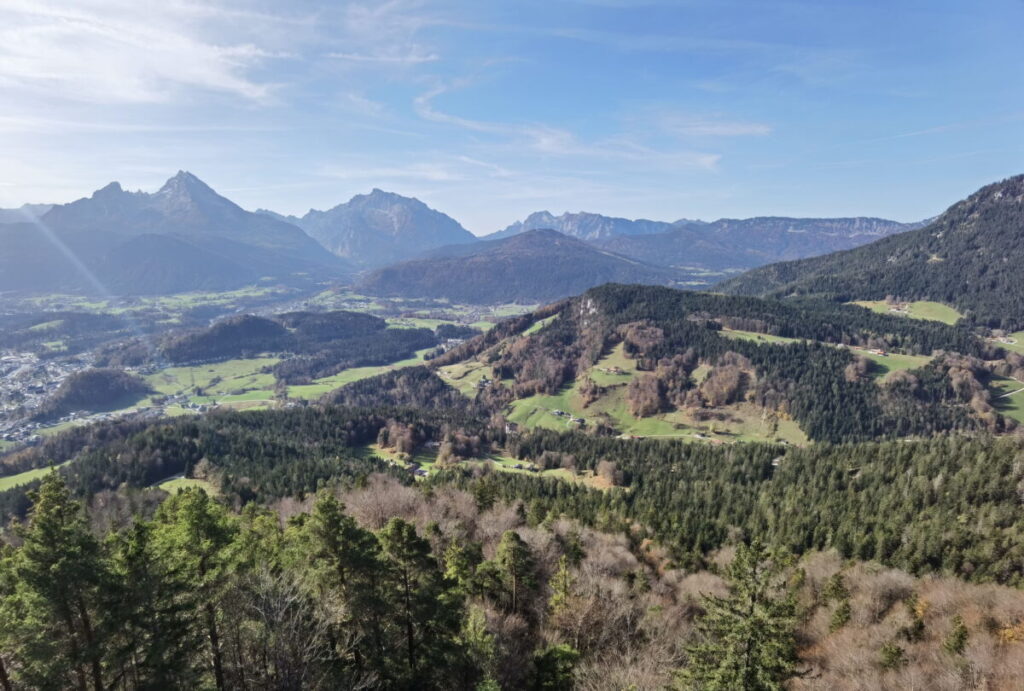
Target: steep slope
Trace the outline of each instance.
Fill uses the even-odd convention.
[[[356,289],[371,295],[446,298],[458,302],[481,304],[547,301],[579,293],[593,286],[609,282],[671,285],[678,277],[672,270],[646,264],[596,248],[552,230],[534,230],[505,239],[480,242],[472,245],[439,250],[431,257],[402,263],[379,270],[367,277]]]
[[[350,201],[326,211],[311,210],[301,218],[273,216],[294,224],[303,229],[330,251],[363,267],[376,267],[408,259],[430,249],[452,244],[473,242],[477,238],[450,217],[430,208],[418,200],[375,189],[369,194],[355,196]]]
[[[691,267],[717,271],[754,268],[768,263],[797,259],[860,246],[886,236],[918,228],[924,224],[904,224],[883,219],[861,217],[824,219],[773,217],[756,217],[747,219],[722,219],[709,223],[678,222],[669,230],[660,233],[628,236],[618,235],[603,238],[593,242],[597,246],[648,262],[681,267]]]
[[[776,264],[752,271],[720,286],[724,292],[753,295],[816,295],[835,300],[882,299],[890,295],[905,300],[930,300],[954,305],[974,323],[1014,330],[1024,327],[1024,283],[1020,280],[1024,254],[1024,174],[987,186],[952,207],[926,227],[890,237],[856,249],[798,261]]]
[[[546,210],[530,214],[526,219],[514,223],[502,230],[486,236],[487,240],[507,238],[527,231],[541,229],[552,229],[581,240],[592,241],[622,235],[637,235],[663,232],[671,229],[673,224],[643,219],[633,220],[584,212],[574,213],[567,212],[557,217]],[[689,223],[700,223],[685,221]]]
[[[296,226],[262,215],[245,211],[189,173],[180,172],[153,194],[125,191],[115,182],[71,204],[55,206],[35,221],[0,226],[0,241],[8,249],[0,259],[0,290],[92,292],[101,289],[128,294],[149,294],[239,287],[266,278],[297,280],[343,276],[350,272],[344,261],[332,255]]]

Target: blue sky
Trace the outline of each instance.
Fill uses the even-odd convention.
[[[375,187],[419,197],[481,235],[537,210],[580,211],[664,220],[772,215],[819,216],[872,215],[910,221],[933,215],[985,183],[1024,171],[1024,1],[946,1],[515,0],[342,2],[337,0],[4,0],[0,5],[0,206],[75,199],[115,179],[130,189],[154,189],[178,169],[188,169],[246,208],[264,207],[293,214],[334,205]]]

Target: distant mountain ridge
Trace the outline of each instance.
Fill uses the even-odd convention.
[[[0,224],[29,222],[40,217],[53,208],[53,204],[30,204],[26,203],[17,208],[0,208]]]
[[[51,208],[35,222],[0,225],[0,241],[6,250],[0,258],[0,290],[94,292],[101,290],[125,294],[151,294],[236,288],[268,278],[277,280],[350,275],[352,269],[295,226],[264,215],[249,212],[218,194],[191,173],[180,171],[154,193],[125,191],[116,181],[85,198]]]
[[[773,262],[807,257],[858,246],[886,236],[921,227],[922,223],[901,223],[884,219],[862,217],[846,218],[820,218],[755,217],[747,219],[721,219],[708,223],[678,222],[665,232],[635,236],[611,236],[595,242],[597,246],[648,262],[680,267],[701,268],[714,271],[747,269]]]
[[[986,186],[953,206],[927,226],[880,240],[851,250],[758,268],[723,284],[720,289],[733,294],[782,296],[793,295],[813,295],[841,301],[883,299],[890,295],[904,300],[931,300],[954,305],[974,323],[1013,330],[1024,328],[1024,284],[1020,279],[1024,256],[1024,174]]]
[[[504,229],[483,237],[487,240],[507,238],[530,230],[551,229],[581,240],[593,241],[620,235],[638,235],[663,232],[672,228],[676,224],[642,219],[633,220],[585,212],[573,213],[566,212],[557,217],[547,211],[540,211],[530,214],[525,220],[515,222]],[[701,223],[698,221],[684,221],[675,223]]]
[[[427,257],[386,267],[372,273],[356,287],[358,291],[378,296],[443,298],[458,302],[480,304],[492,304],[510,302],[545,302],[580,293],[591,287],[609,282],[672,285],[679,279],[677,273],[668,268],[651,265],[597,248],[553,230],[545,229],[529,231],[506,238],[438,249]]]
[[[403,196],[374,188],[369,194],[357,195],[349,201],[325,211],[311,210],[302,217],[282,216],[265,211],[261,212],[300,227],[334,254],[367,268],[374,268],[411,258],[423,252],[442,246],[476,241],[476,237],[448,215],[430,208],[418,199]]]

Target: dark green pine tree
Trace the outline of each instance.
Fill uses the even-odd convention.
[[[103,646],[97,626],[98,615],[101,609],[101,592],[108,575],[99,543],[90,533],[80,504],[73,500],[62,478],[54,472],[45,477],[35,497],[28,524],[19,531],[24,544],[14,557],[14,569],[23,603],[23,611],[32,621],[21,622],[32,635],[21,643],[19,672],[20,681],[27,688],[53,688],[104,689]]]
[[[14,549],[4,544],[0,544],[0,691],[13,691],[12,671],[11,666],[14,660],[15,650],[24,639],[24,631],[20,630],[26,620],[21,603],[17,595],[17,579],[14,566]]]
[[[154,540],[169,566],[180,569],[197,599],[194,614],[198,615],[209,648],[211,669],[216,688],[221,691],[227,687],[226,655],[223,649],[221,629],[223,614],[223,594],[235,569],[232,546],[237,533],[237,522],[222,505],[215,501],[201,489],[191,488],[180,491],[166,500],[156,514]]]
[[[699,642],[688,649],[689,660],[679,677],[682,688],[706,691],[781,691],[786,680],[794,676],[797,659],[794,631],[796,622],[796,602],[785,581],[786,560],[772,555],[758,542],[748,546],[741,544],[729,569],[727,578],[731,593],[726,597],[704,596],[705,614],[697,620]]]
[[[345,514],[343,505],[331,494],[325,493],[318,498],[311,514],[300,528],[301,551],[308,556],[311,581],[321,599],[339,605],[330,608],[331,642],[336,654],[357,674],[378,672],[385,667],[384,661],[388,652],[383,630],[386,607],[382,597],[380,580],[384,567],[380,557],[380,546],[373,533],[361,528],[352,517]]]
[[[506,602],[508,610],[513,613],[518,613],[522,605],[524,597],[535,586],[535,562],[532,552],[529,547],[515,531],[509,530],[503,534],[496,553],[495,560],[500,576],[505,588]]]
[[[115,683],[135,689],[195,688],[200,677],[193,652],[201,646],[201,634],[193,615],[196,600],[185,575],[170,559],[161,558],[153,539],[153,524],[138,520],[130,529],[110,539],[112,580],[106,600],[104,622],[111,648],[108,663],[115,675]]]
[[[393,518],[378,534],[387,566],[383,581],[385,595],[395,624],[393,639],[396,652],[401,651],[393,660],[394,669],[403,670],[396,681],[399,686],[411,688],[446,688],[445,675],[459,666],[459,662],[465,657],[457,639],[462,619],[464,602],[460,592],[445,582],[432,555],[429,542],[417,535],[413,525],[399,518]],[[444,665],[434,664],[443,659]]]

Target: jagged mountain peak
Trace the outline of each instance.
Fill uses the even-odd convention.
[[[404,260],[438,247],[475,241],[475,237],[451,217],[430,207],[418,199],[374,188],[369,193],[356,195],[346,202],[324,211],[312,209],[301,218],[287,217],[286,220],[299,226],[336,255],[356,261],[365,267],[375,267]]]
[[[208,185],[192,173],[185,171],[180,171],[175,175],[168,179],[160,189],[153,195],[155,199],[190,201],[194,202],[207,201],[215,201],[229,204],[234,208],[236,205],[218,194]]]

